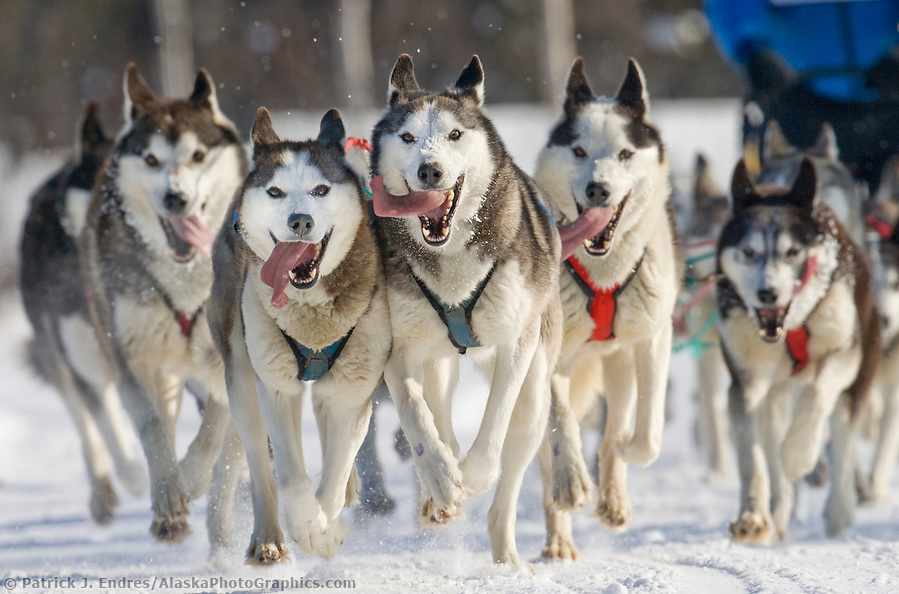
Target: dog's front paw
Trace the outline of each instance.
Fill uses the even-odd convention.
[[[327,558],[333,555],[342,543],[347,531],[347,526],[339,517],[329,522],[324,512],[319,509],[317,514],[300,521],[292,522],[289,528],[289,534],[305,553],[314,554]]]
[[[464,497],[473,497],[482,494],[491,488],[499,478],[500,468],[498,460],[494,460],[480,456],[473,456],[469,454],[463,459],[459,465],[462,478],[461,484]]]
[[[747,510],[730,523],[731,540],[740,544],[755,545],[762,545],[766,546],[771,544],[774,537],[773,524],[773,520],[769,515],[757,510]]]
[[[572,535],[552,534],[548,535],[547,542],[541,553],[541,558],[547,560],[566,560],[577,561],[579,557],[579,552],[571,536]]]
[[[553,502],[557,509],[564,511],[577,511],[585,507],[592,497],[594,489],[593,482],[583,457],[579,452],[573,452],[568,448],[559,448],[559,444],[554,444],[553,455]]]
[[[165,542],[178,542],[182,540],[191,532],[187,519],[189,512],[186,495],[176,485],[162,484],[159,495],[154,502],[154,516],[150,529],[151,534],[158,540]]]
[[[628,528],[632,512],[630,500],[625,488],[616,484],[612,484],[600,490],[596,512],[602,524],[615,534],[624,533]]]
[[[112,523],[115,510],[119,503],[118,497],[108,477],[95,482],[93,487],[89,505],[92,517],[99,525],[108,525]]]
[[[434,453],[417,466],[422,495],[422,499],[425,503],[422,512],[422,521],[439,524],[444,524],[459,516],[463,493],[462,482],[462,474],[457,463],[451,456]],[[421,451],[420,443],[417,450]]]
[[[253,538],[247,551],[246,558],[247,564],[263,566],[272,565],[278,563],[286,558],[288,553],[286,545],[283,539],[271,540]]]
[[[818,447],[812,447],[802,439],[789,434],[782,445],[781,454],[785,473],[790,480],[794,482],[811,473],[815,468],[822,450]]]

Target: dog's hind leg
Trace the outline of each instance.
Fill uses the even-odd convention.
[[[857,419],[852,419],[850,411],[850,401],[848,393],[843,393],[838,401],[831,416],[831,422],[833,449],[833,463],[832,484],[825,511],[828,536],[839,536],[845,533],[851,525],[857,501],[857,492],[855,486],[855,465],[857,458],[858,424]]]
[[[708,456],[709,475],[719,478],[724,478],[732,472],[731,468],[733,455],[729,432],[729,424],[727,414],[727,396],[722,384],[728,373],[719,348],[709,348],[702,353],[697,361],[700,423],[704,448]]]
[[[880,387],[883,395],[883,409],[875,455],[870,480],[873,500],[882,502],[887,499],[892,476],[899,452],[899,386],[888,384]]]
[[[606,389],[607,407],[606,428],[599,448],[600,466],[599,493],[596,511],[602,524],[615,533],[627,531],[632,511],[626,485],[627,469],[626,464],[618,454],[618,443],[629,436],[634,414],[634,406],[637,399],[633,355],[629,349],[620,349],[607,356],[604,362],[604,373]]]
[[[665,404],[671,351],[672,329],[671,324],[664,324],[654,337],[645,343],[638,343],[634,348],[634,359],[637,384],[636,415],[633,436],[629,439],[618,444],[618,453],[626,464],[644,467],[656,460],[661,450],[661,443],[665,420]]]
[[[507,433],[502,448],[502,469],[493,502],[488,513],[488,530],[494,562],[515,565],[520,564],[515,540],[516,506],[525,472],[545,437],[550,398],[549,379],[549,365],[556,358],[547,353],[547,347],[541,342],[532,358],[523,384],[512,411]]]
[[[384,484],[383,468],[377,451],[377,431],[376,412],[381,402],[389,398],[386,385],[382,382],[372,399],[373,408],[368,430],[359,451],[356,456],[356,468],[360,479],[359,500],[360,504],[356,514],[357,521],[364,521],[368,516],[379,515],[387,515],[393,512],[396,503],[387,493]]]
[[[736,448],[741,487],[741,498],[739,516],[730,523],[731,537],[733,541],[749,544],[770,544],[773,535],[770,502],[771,496],[769,475],[763,448],[757,443],[757,431],[753,414],[747,410],[746,396],[744,386],[735,377],[728,392],[729,410]]]
[[[792,391],[787,389],[773,389],[766,399],[761,403],[755,413],[759,432],[769,471],[771,486],[771,509],[777,540],[783,540],[786,536],[789,522],[793,511],[795,500],[793,483],[786,474],[781,457],[781,446],[789,424],[792,402]]]
[[[496,481],[500,473],[500,458],[512,415],[529,371],[529,363],[534,359],[539,340],[539,326],[533,325],[522,333],[514,345],[502,345],[498,347],[490,391],[483,418],[473,444],[459,465],[462,474],[463,490],[466,496],[475,496],[488,490]],[[548,376],[544,381],[548,384]]]
[[[546,543],[540,554],[543,559],[563,559],[578,560],[579,553],[572,536],[571,529],[571,513],[558,507],[554,501],[553,466],[551,440],[550,436],[552,429],[548,424],[545,438],[541,442],[537,454],[543,487],[543,502],[547,535]]]
[[[591,497],[592,482],[583,457],[580,430],[576,415],[570,404],[569,395],[571,387],[580,383],[557,372],[551,376],[551,401],[549,417],[549,429],[547,433],[552,478],[550,484],[550,496],[556,508],[560,510],[573,511],[583,508]],[[576,375],[582,369],[574,369]]]

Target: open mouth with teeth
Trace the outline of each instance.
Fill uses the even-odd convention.
[[[620,203],[612,208],[611,218],[606,226],[597,234],[584,240],[585,249],[589,255],[602,256],[608,253],[611,246],[618,223],[625,206],[630,196],[630,191]],[[584,209],[578,204],[579,214]]]
[[[173,259],[177,262],[184,263],[189,261],[194,257],[197,252],[197,248],[178,234],[169,219],[160,218],[160,222],[165,233],[167,242],[169,246]]]
[[[772,343],[779,342],[784,335],[784,320],[789,306],[783,307],[755,308],[755,312],[757,317],[759,337],[767,342]]]
[[[451,224],[457,203],[456,197],[460,195],[465,175],[460,175],[454,186],[445,192],[445,199],[442,204],[427,212],[419,215],[423,238],[431,245],[438,246],[443,244],[448,240],[451,228]]]
[[[309,243],[300,241],[280,242],[272,236],[275,245],[271,254],[264,264],[261,271],[261,280],[267,285],[273,288],[272,305],[277,308],[284,307],[289,300],[285,292],[288,283],[297,289],[306,290],[315,286],[320,276],[320,266],[330,238],[330,229],[319,243]]]

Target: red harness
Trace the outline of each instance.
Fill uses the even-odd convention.
[[[179,310],[176,314],[176,318],[181,330],[182,335],[186,337],[190,336],[193,325],[196,319],[196,313],[189,315]]]
[[[802,371],[809,362],[808,345],[809,334],[806,325],[801,326],[787,331],[786,341],[787,351],[794,364],[791,375],[795,375]],[[800,292],[817,272],[818,265],[816,256],[812,256],[807,261],[799,285],[793,293],[794,296]]]
[[[572,255],[564,263],[587,298],[587,310],[595,324],[590,340],[597,341],[607,341],[615,338],[613,331],[613,325],[616,309],[617,298],[629,284],[636,274],[645,256],[645,250],[624,282],[610,287],[597,287],[592,281],[586,268]]]

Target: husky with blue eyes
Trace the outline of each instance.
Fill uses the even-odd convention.
[[[265,565],[278,562],[288,553],[278,517],[278,491],[284,500],[287,535],[306,553],[331,557],[342,542],[348,526],[339,518],[342,508],[355,502],[358,483],[353,461],[369,426],[372,396],[381,381],[391,342],[389,317],[377,243],[368,220],[362,173],[354,170],[345,158],[345,127],[336,109],[324,115],[317,139],[302,142],[282,141],[274,131],[268,111],[260,108],[252,132],[253,152],[252,167],[234,204],[234,214],[217,239],[214,252],[215,283],[210,304],[211,326],[225,363],[227,388],[234,422],[245,447],[250,470],[255,525],[247,555],[249,562]],[[307,391],[311,391],[324,456],[322,477],[317,490],[308,475],[303,454],[301,423],[302,400]],[[277,470],[277,485],[272,472],[269,454],[269,438]]]
[[[570,68],[562,114],[538,159],[536,178],[546,194],[559,226],[563,248],[560,287],[564,316],[562,351],[552,381],[551,431],[540,458],[544,476],[544,501],[548,534],[544,557],[577,559],[578,552],[571,535],[570,512],[586,505],[595,490],[582,455],[579,425],[604,395],[608,409],[605,432],[599,450],[600,481],[596,512],[601,523],[614,532],[626,531],[632,515],[626,484],[627,465],[645,466],[653,462],[660,453],[672,332],[672,318],[680,276],[675,250],[673,226],[666,209],[670,192],[668,165],[660,134],[649,118],[650,103],[642,71],[634,60],[629,61],[625,78],[615,98],[596,97],[587,80],[581,57]]]
[[[717,252],[719,328],[722,349],[731,375],[729,406],[741,483],[740,513],[730,526],[733,541],[764,545],[785,538],[794,503],[794,483],[813,469],[821,451],[825,422],[830,419],[833,444],[833,482],[825,513],[828,535],[840,535],[850,526],[856,501],[855,468],[858,413],[872,386],[881,356],[880,318],[876,310],[870,272],[863,250],[853,243],[847,231],[820,197],[815,165],[808,159],[803,159],[791,187],[753,184],[743,161],[738,162],[732,181],[732,216],[723,229]]]
[[[211,246],[246,169],[244,150],[231,123],[219,108],[214,83],[205,69],[198,73],[192,95],[183,99],[157,99],[132,63],[125,75],[124,127],[119,132],[111,155],[99,175],[80,238],[79,259],[95,333],[109,359],[120,397],[138,432],[148,463],[153,514],[151,532],[162,541],[177,541],[188,535],[187,504],[207,490],[230,423],[222,368],[208,328],[205,305],[212,285]],[[175,452],[174,427],[187,380],[198,380],[205,395],[202,424],[180,465]],[[212,497],[209,518],[212,526],[220,517]]]
[[[543,436],[549,405],[549,376],[557,358],[561,321],[558,288],[560,242],[536,184],[512,161],[494,127],[481,109],[484,98],[484,71],[476,55],[450,88],[437,92],[419,89],[410,56],[404,54],[397,60],[389,82],[389,105],[372,133],[373,204],[379,240],[382,245],[394,344],[384,375],[413,455],[420,486],[421,522],[442,525],[461,515],[463,498],[476,496],[498,484],[488,520],[493,560],[514,565],[520,563],[515,541],[516,503],[525,472]],[[462,458],[452,425],[451,404],[461,353],[468,353],[485,372],[491,387],[479,433],[469,451]]]

